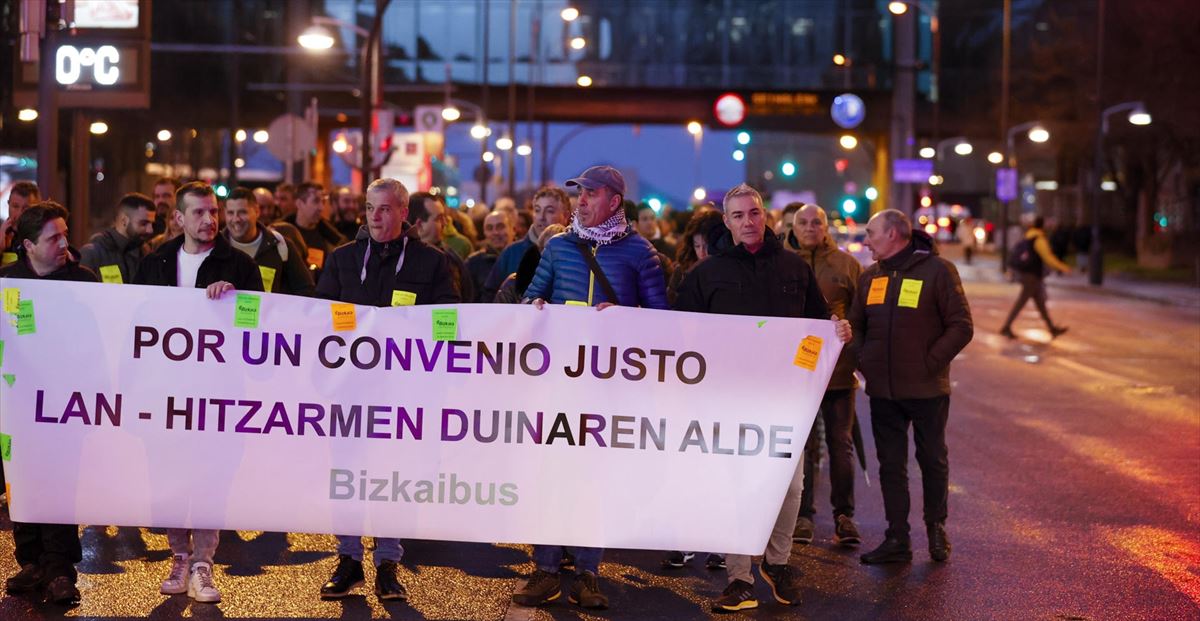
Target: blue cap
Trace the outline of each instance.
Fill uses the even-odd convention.
[[[605,186],[615,193],[625,197],[626,187],[622,174],[615,168],[605,165],[589,167],[579,177],[571,179],[565,182],[565,186],[580,186],[591,190],[595,190]]]

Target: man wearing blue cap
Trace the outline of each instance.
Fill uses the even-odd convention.
[[[579,187],[578,205],[568,231],[554,237],[547,243],[533,279],[526,291],[526,299],[542,310],[545,303],[591,306],[601,309],[616,305],[668,309],[664,274],[656,252],[651,244],[629,227],[622,205],[626,189],[622,174],[611,166],[593,166],[564,185]],[[558,573],[563,552],[558,545],[535,545],[532,555],[537,568],[524,586],[512,595],[513,602],[527,606],[541,605],[560,598],[561,590]],[[569,597],[571,602],[585,608],[603,609],[608,607],[608,599],[600,592],[597,577],[603,549],[579,547],[572,549],[576,573]]]

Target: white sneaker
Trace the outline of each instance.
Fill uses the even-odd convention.
[[[181,594],[187,592],[188,588],[188,577],[189,572],[188,555],[182,554],[176,554],[173,558],[172,568],[167,579],[161,583],[160,593],[165,594]]]
[[[203,562],[197,562],[191,566],[191,574],[187,590],[188,595],[197,602],[208,603],[216,603],[221,601],[221,594],[213,583],[211,563]]]

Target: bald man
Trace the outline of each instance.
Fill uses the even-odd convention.
[[[506,213],[494,210],[483,219],[484,248],[470,255],[466,260],[467,270],[475,285],[474,289],[478,297],[475,301],[485,303],[491,303],[495,299],[487,299],[483,292],[485,282],[495,265],[501,253],[513,240],[513,225]]]
[[[855,394],[857,386],[854,348],[849,345],[843,348],[819,410],[824,422],[825,439],[830,457],[831,502],[834,526],[833,541],[839,545],[849,547],[860,545],[861,538],[854,522],[854,487],[853,430],[855,418]],[[858,280],[864,270],[854,257],[838,248],[830,235],[826,211],[818,205],[806,204],[794,212],[791,232],[799,247],[797,251],[813,270],[831,312],[839,317],[845,317],[855,298]],[[794,542],[808,544],[814,539],[814,528],[816,475],[820,458],[818,428],[814,425],[805,448],[804,484],[798,518],[793,537]]]

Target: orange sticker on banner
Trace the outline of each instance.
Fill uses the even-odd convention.
[[[888,286],[888,277],[884,276],[872,279],[866,303],[868,305],[882,304],[885,300]]]
[[[798,347],[794,361],[795,365],[810,371],[815,371],[822,347],[824,341],[819,337],[810,335],[805,337]]]
[[[325,257],[325,253],[323,250],[316,248],[308,248],[307,255],[307,262],[311,268],[316,269],[322,268]]]
[[[351,331],[356,329],[356,313],[354,304],[340,303],[332,303],[331,308],[333,331]]]

